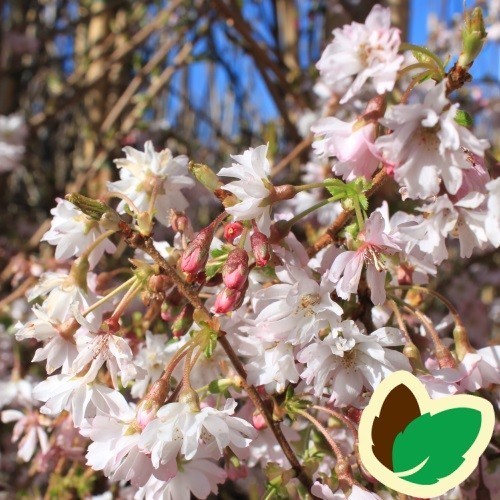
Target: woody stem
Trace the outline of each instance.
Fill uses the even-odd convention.
[[[246,383],[247,375],[246,370],[232,347],[225,337],[225,332],[217,330],[219,343],[226,353],[243,382],[243,387],[257,409],[261,412],[287,458],[302,484],[310,491],[312,484],[310,477],[306,474],[290,445],[283,434],[278,423],[274,421],[272,414],[253,385]],[[190,302],[192,306],[209,319],[215,319],[208,311],[196,290],[187,285],[176,271],[155,248],[151,237],[140,234],[123,221],[121,221],[122,234],[131,248],[141,249],[151,256],[156,263],[177,287],[180,293]],[[213,224],[219,224],[227,214],[223,213],[217,217]]]

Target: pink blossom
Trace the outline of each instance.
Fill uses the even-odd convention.
[[[480,158],[488,146],[488,141],[478,139],[465,127],[457,124],[455,118],[458,108],[458,104],[451,105],[445,93],[445,80],[428,91],[422,104],[398,104],[389,108],[380,123],[394,132],[377,138],[375,145],[380,148],[386,163],[394,167],[394,178],[406,190],[408,197],[425,199],[438,194],[442,184],[450,194],[456,194],[463,182],[463,171],[472,168],[468,158],[471,152]]]
[[[377,168],[379,161],[374,143],[376,136],[377,124],[371,122],[356,128],[357,121],[344,122],[334,117],[327,117],[319,120],[310,130],[316,134],[316,138],[321,138],[313,143],[313,147],[316,153],[321,156],[336,157],[338,161],[334,163],[333,170],[335,174],[341,176],[347,181],[351,181],[360,176],[370,178]]]
[[[350,295],[357,292],[363,266],[366,265],[366,278],[371,291],[371,300],[376,305],[382,304],[386,300],[385,285],[386,268],[384,262],[385,255],[391,255],[401,250],[400,243],[392,236],[384,231],[385,224],[382,214],[374,211],[366,222],[364,230],[358,236],[361,244],[356,251],[346,251],[337,256],[329,273],[329,277],[336,285],[337,294],[344,299],[348,299]]]

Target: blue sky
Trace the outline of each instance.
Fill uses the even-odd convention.
[[[411,0],[410,24],[408,36],[410,42],[421,45],[425,44],[427,37],[427,21],[429,13],[435,13],[442,19],[443,17],[449,20],[456,16],[462,17],[464,0]],[[500,79],[500,48],[499,43],[488,42],[471,69],[472,76],[476,79],[488,77],[498,82]],[[468,0],[465,5],[469,9],[473,7],[475,2]]]
[[[427,22],[429,14],[434,12],[441,19],[451,20],[455,16],[462,17],[463,7],[463,0],[411,0],[410,23],[408,34],[409,42],[425,46],[427,39]],[[261,78],[253,74],[248,60],[242,55],[236,64],[234,55],[227,52],[227,63],[237,71],[241,71],[251,82],[251,99],[254,106],[258,111],[257,115],[265,121],[271,121],[278,117],[277,109]],[[488,43],[470,71],[476,80],[488,77],[493,80],[499,81],[499,43]],[[266,16],[273,16],[272,12],[268,11],[269,2],[249,2],[245,4],[244,14],[249,23],[254,27],[255,31],[254,35],[256,39],[265,43],[273,43],[272,39],[267,40],[268,34],[259,20]],[[197,64],[192,64],[190,70],[194,77],[191,81],[191,95],[198,109],[206,109],[208,105],[206,92],[204,92],[207,77],[205,63],[201,62]],[[305,30],[308,25],[307,13],[313,0],[303,0],[299,3],[300,11],[300,24],[301,30]],[[224,95],[229,84],[226,72],[220,68],[216,73],[216,79],[219,85],[220,94]],[[223,26],[214,28],[215,39],[220,47],[224,47],[225,35]],[[321,46],[317,44],[317,58],[319,58]],[[304,53],[302,46],[299,50],[299,57],[303,57]],[[467,8],[471,8],[472,2],[468,0]],[[226,43],[229,52],[231,45]],[[254,123],[256,130],[260,126]],[[317,29],[318,35],[322,29]],[[312,37],[318,37],[312,32]],[[455,61],[451,60],[450,65]]]

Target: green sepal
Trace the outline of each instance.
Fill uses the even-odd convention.
[[[454,119],[458,124],[465,127],[469,127],[473,126],[473,118],[466,111],[458,109],[457,111]]]

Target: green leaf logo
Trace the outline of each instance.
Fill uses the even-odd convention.
[[[494,425],[494,413],[492,405],[482,398],[469,395],[457,395],[436,400],[431,400],[421,382],[410,373],[401,371],[393,374],[382,382],[376,390],[368,406],[363,412],[359,429],[359,448],[362,462],[369,472],[384,484],[404,494],[419,497],[432,497],[441,495],[462,482],[473,472],[481,455],[491,439]]]

